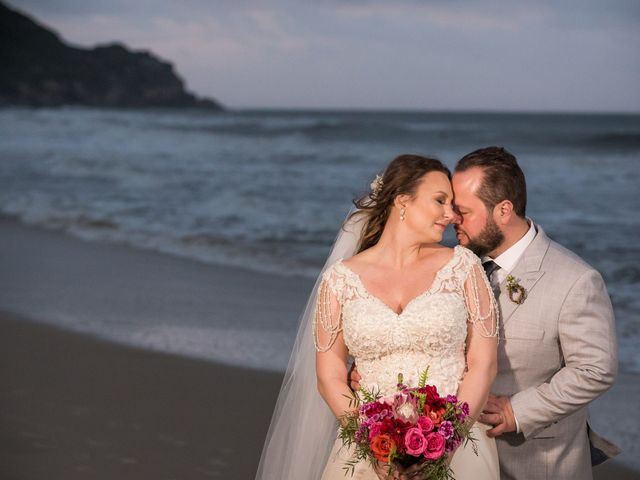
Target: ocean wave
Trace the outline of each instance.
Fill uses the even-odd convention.
[[[176,132],[209,134],[261,138],[292,137],[298,136],[311,140],[324,140],[328,139],[339,140],[380,142],[389,141],[426,140],[448,141],[452,140],[468,142],[473,141],[481,141],[481,136],[476,134],[474,128],[453,127],[442,122],[381,121],[363,116],[359,118],[316,118],[312,119],[296,118],[285,120],[269,118],[219,118],[214,121],[167,123],[158,126],[158,128]]]
[[[208,263],[236,266],[253,270],[314,278],[324,261],[352,198],[367,190],[370,180],[394,155],[411,149],[428,150],[450,163],[472,147],[499,141],[517,154],[525,172],[530,190],[530,212],[551,236],[602,271],[613,298],[621,332],[635,332],[640,306],[635,298],[640,275],[640,250],[635,241],[639,230],[637,185],[639,116],[574,116],[430,114],[230,112],[214,116],[188,113],[49,110],[25,111],[0,110],[0,128],[10,134],[0,137],[0,213],[11,215],[30,225],[59,230],[90,241],[121,243]],[[634,363],[636,354],[625,347],[624,363]]]
[[[640,283],[640,266],[636,265],[626,265],[616,269],[612,273],[612,277],[613,281],[622,283],[631,284],[635,284]]]
[[[627,133],[621,132],[611,132],[609,133],[592,135],[589,140],[591,144],[603,147],[610,147],[616,150],[625,149],[636,149],[640,150],[640,132],[631,132]]]
[[[217,135],[244,137],[249,134],[254,138],[300,137],[309,141],[319,141],[366,142],[374,144],[400,143],[428,145],[431,150],[443,145],[463,145],[506,144],[493,134],[468,129],[426,125],[422,126],[368,122],[370,123],[342,121],[318,121],[311,125],[285,125],[275,126],[259,122],[247,124],[209,126],[190,126],[170,127],[174,130],[205,133]],[[524,150],[531,146],[536,146],[542,150],[548,151],[552,150],[561,151],[578,148],[583,151],[598,152],[640,152],[640,134],[612,132],[608,134],[570,134],[547,131],[532,138],[532,134],[524,129],[512,132],[509,145],[512,149]]]

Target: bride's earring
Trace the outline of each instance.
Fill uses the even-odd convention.
[[[405,220],[405,208],[401,208],[400,213],[400,220],[403,221]]]

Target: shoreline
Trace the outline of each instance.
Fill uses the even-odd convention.
[[[253,271],[245,268],[203,263],[196,260],[122,244],[89,241],[57,231],[24,225],[15,220],[0,218],[0,266],[5,274],[0,276],[0,308],[34,320],[131,346],[277,373],[286,367],[299,319],[314,281],[306,278]]]

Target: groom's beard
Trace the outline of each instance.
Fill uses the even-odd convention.
[[[487,222],[484,228],[476,237],[469,237],[469,244],[465,246],[481,258],[487,255],[503,243],[505,237],[492,217],[488,217]]]

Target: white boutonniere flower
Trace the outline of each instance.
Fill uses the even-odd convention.
[[[526,297],[526,290],[519,284],[517,279],[511,275],[506,276],[506,286],[508,293],[509,299],[513,302],[517,304],[522,304]]]

